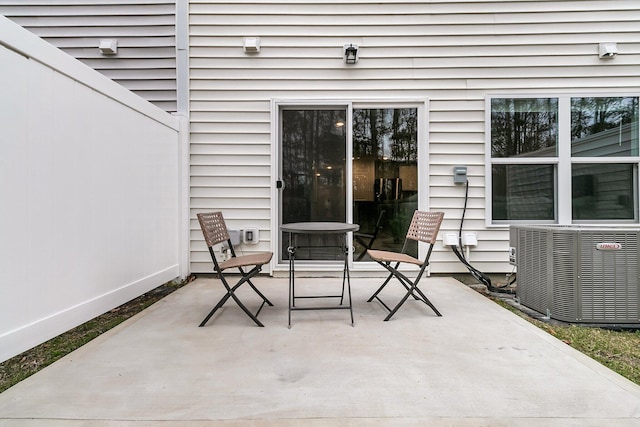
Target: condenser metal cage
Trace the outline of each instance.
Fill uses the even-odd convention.
[[[639,263],[640,229],[624,227],[558,226],[525,226],[515,225],[510,227],[510,262],[517,267],[517,287],[516,296],[521,304],[557,320],[579,323],[614,324],[640,326],[640,296]]]

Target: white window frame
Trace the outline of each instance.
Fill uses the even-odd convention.
[[[635,92],[611,93],[577,93],[565,93],[487,94],[485,98],[485,186],[486,215],[485,222],[487,227],[503,227],[512,224],[554,224],[563,225],[586,224],[611,225],[636,224],[640,222],[639,207],[640,203],[639,182],[640,155],[627,157],[571,157],[571,99],[583,97],[640,97],[640,93]],[[557,157],[499,158],[491,158],[491,108],[492,100],[502,98],[554,98],[558,100],[558,128]],[[601,163],[630,164],[634,165],[633,181],[634,209],[634,220],[575,221],[572,218],[572,190],[571,186],[572,172],[572,165],[580,163]],[[493,220],[492,203],[492,167],[496,164],[536,164],[553,165],[555,169],[554,189],[555,217],[553,221],[527,220]]]

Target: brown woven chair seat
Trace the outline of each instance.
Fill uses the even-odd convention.
[[[261,252],[252,254],[233,257],[219,264],[220,271],[223,271],[227,269],[255,265],[263,265],[269,263],[273,255],[273,252]]]
[[[424,262],[407,254],[378,250],[368,250],[368,254],[374,261],[383,262],[389,262],[396,263],[394,262],[407,263],[413,264],[421,266]]]

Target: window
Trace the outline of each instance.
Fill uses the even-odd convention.
[[[493,157],[528,157],[557,156],[558,122],[558,100],[550,98],[546,99],[512,99],[493,99],[491,103],[491,151]]]
[[[608,97],[604,98],[571,98],[571,155],[575,157],[623,157],[638,156],[638,97],[615,98]]]
[[[530,97],[490,98],[487,103],[488,121],[487,174],[490,178],[490,198],[489,207],[491,223],[496,224],[517,222],[550,223],[638,222],[638,166],[640,162],[638,136],[638,97],[575,97],[565,96],[537,98]]]

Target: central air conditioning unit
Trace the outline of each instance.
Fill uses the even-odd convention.
[[[625,227],[558,226],[516,226],[510,226],[510,262],[517,267],[517,287],[516,296],[520,303],[551,318],[567,322],[609,324],[640,325],[640,291],[639,268],[640,229]]]

